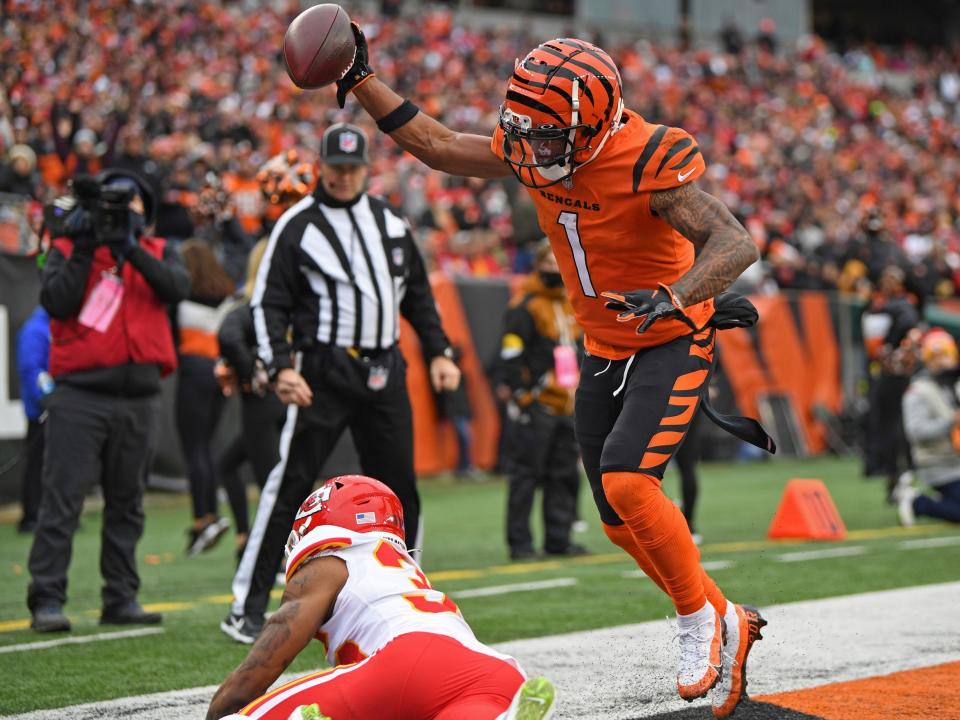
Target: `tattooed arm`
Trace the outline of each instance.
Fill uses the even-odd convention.
[[[711,195],[701,190],[692,183],[652,193],[649,200],[651,210],[692,242],[697,250],[697,257],[692,267],[670,287],[684,306],[691,305],[715,296],[729,287],[745,269],[758,259],[759,255],[754,243],[745,229],[733,216],[725,205]]]
[[[348,573],[344,561],[334,557],[324,557],[309,562],[296,572],[285,589],[280,609],[271,616],[244,661],[224,682],[214,695],[207,713],[207,720],[215,720],[238,711],[255,699],[265,693],[329,618],[338,594],[347,580]]]

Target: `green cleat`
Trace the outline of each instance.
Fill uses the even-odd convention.
[[[288,720],[333,720],[321,712],[317,704],[298,706],[289,716]]]
[[[527,679],[519,688],[505,716],[505,720],[546,720],[552,716],[555,707],[556,691],[551,681],[543,677]]]

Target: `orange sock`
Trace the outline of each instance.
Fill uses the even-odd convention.
[[[625,525],[614,526],[602,523],[604,531],[610,540],[629,554],[636,561],[639,568],[665,592],[669,595],[669,591],[664,584],[651,560],[639,546],[629,528]]]
[[[649,557],[640,547],[629,528],[625,525],[613,526],[602,523],[603,528],[610,541],[628,553],[636,561],[639,568],[666,594],[670,594]],[[700,570],[705,594],[713,607],[722,615],[726,613],[726,599],[714,581],[706,574],[701,565]],[[697,555],[699,563],[699,552],[697,548]]]
[[[637,552],[628,551],[651,578],[670,595],[679,614],[690,614],[701,609],[709,596],[714,609],[721,614],[726,611],[726,602],[719,589],[701,568],[699,552],[695,545],[679,508],[664,495],[657,478],[643,473],[616,472],[603,474],[603,484],[607,499],[629,529],[636,543]],[[646,558],[655,575],[647,571],[638,556]],[[624,548],[622,533],[617,533],[620,542],[611,537],[614,542]]]

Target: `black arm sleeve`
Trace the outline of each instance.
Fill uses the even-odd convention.
[[[218,331],[218,339],[221,355],[234,370],[241,385],[250,384],[253,374],[255,359],[253,333],[253,322],[249,305],[245,303],[230,312],[224,319]]]
[[[78,314],[82,305],[84,293],[93,260],[93,249],[89,247],[79,247],[75,245],[69,259],[55,247],[48,252],[41,280],[40,301],[51,317],[62,320],[70,318]]]
[[[189,298],[191,283],[190,277],[177,252],[170,243],[165,243],[162,261],[157,259],[140,246],[133,247],[126,255],[126,259],[140,272],[154,291],[160,301],[166,304],[173,304]]]
[[[400,312],[413,326],[420,340],[425,357],[431,359],[443,354],[450,344],[442,327],[422,257],[411,235],[407,234],[410,263],[406,292],[400,306]]]
[[[533,319],[524,302],[509,309],[505,314],[503,335],[499,357],[499,379],[513,391],[529,389],[530,383],[530,373],[528,367],[528,354],[535,330]]]
[[[299,240],[297,230],[288,223],[280,233],[272,237],[265,253],[250,305],[252,313],[257,344],[257,353],[272,375],[281,369],[293,367],[291,358],[292,346],[288,339],[288,331],[297,297],[299,262],[297,256],[297,244]],[[265,263],[267,270],[264,282],[262,269]]]

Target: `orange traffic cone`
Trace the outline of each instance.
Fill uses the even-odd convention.
[[[768,530],[768,538],[776,539],[843,540],[846,534],[846,528],[826,487],[822,481],[817,479],[791,479],[786,485],[781,501]]]

